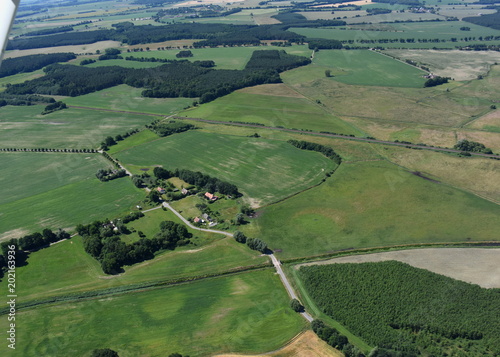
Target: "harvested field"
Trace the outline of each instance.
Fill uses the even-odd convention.
[[[91,44],[76,45],[66,46],[62,46],[43,48],[32,49],[22,50],[14,50],[6,52],[4,58],[15,58],[29,55],[40,54],[44,54],[64,52],[72,52],[76,54],[85,53],[94,53],[98,50],[103,51],[107,48],[116,47],[120,47],[120,42],[116,41],[102,41]]]
[[[455,50],[397,50],[387,50],[382,52],[389,55],[394,56],[402,60],[411,60],[430,68],[431,72],[437,75],[454,78],[457,81],[462,81],[476,79],[478,75],[485,75],[489,70],[491,65],[500,61],[500,53],[492,51],[471,51],[471,52]]]
[[[342,357],[343,355],[341,352],[331,347],[325,342],[320,339],[313,331],[308,330],[299,335],[283,348],[276,351],[270,352],[264,354],[256,355],[226,354],[213,356],[216,357],[252,357],[263,356],[263,355],[271,357]]]
[[[395,260],[406,263],[415,267],[424,269],[459,280],[478,285],[484,288],[500,288],[500,249],[476,248],[431,248],[425,249],[404,250],[336,258],[324,261],[297,265],[295,268],[302,266],[309,265],[330,264],[337,263],[354,263],[377,262]]]

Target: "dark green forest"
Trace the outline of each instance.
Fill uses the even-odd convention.
[[[500,352],[500,289],[485,289],[478,286],[459,281],[396,261],[378,263],[338,264],[300,267],[299,275],[307,291],[318,307],[327,315],[338,321],[371,345],[384,349],[402,352],[406,355],[436,356],[498,356]]]
[[[206,62],[198,61],[193,63],[185,60],[179,61],[173,61],[154,68],[136,69],[113,66],[91,68],[80,66],[53,64],[44,68],[45,76],[8,87],[4,93],[14,95],[26,95],[35,94],[77,96],[124,84],[139,88],[146,88],[141,94],[146,97],[165,98],[180,97],[199,98],[200,103],[208,102],[228,94],[237,89],[260,84],[282,82],[278,72],[311,63],[309,59],[300,56],[288,55],[285,51],[271,50],[267,51],[255,51],[245,70],[219,70],[206,67]]]
[[[8,58],[2,61],[2,65],[0,68],[0,78],[20,73],[32,72],[54,63],[65,62],[76,58],[75,53],[54,53],[52,54],[40,54],[24,56],[16,58]]]

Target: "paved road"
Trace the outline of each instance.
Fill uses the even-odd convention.
[[[275,254],[270,254],[271,259],[273,264],[276,269],[279,276],[280,276],[281,280],[287,291],[291,299],[295,299],[299,300],[293,288],[289,282],[286,276],[281,267],[281,263],[280,262],[274,255]],[[301,314],[308,322],[312,322],[314,320],[312,316],[306,312],[302,312]]]
[[[273,255],[275,254],[270,254],[269,256],[281,280],[291,299],[295,299],[299,300],[294,290],[282,269],[280,261]],[[178,212],[173,208],[167,202],[163,202],[163,206],[170,210],[178,217],[188,226],[193,229],[206,232],[219,233],[233,238],[233,234],[228,232],[218,230],[206,229],[200,228],[193,225],[187,220]],[[300,313],[308,322],[312,322],[314,320],[312,316],[306,312]]]

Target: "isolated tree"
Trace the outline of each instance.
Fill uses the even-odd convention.
[[[325,76],[327,77],[331,77],[332,75],[331,74],[331,70],[327,69],[326,71],[325,69]]]
[[[234,235],[233,235],[235,240],[240,243],[246,243],[247,238],[244,233],[243,233],[240,231],[235,231]]]
[[[304,306],[296,299],[292,299],[290,303],[290,304],[291,307],[294,311],[299,313],[304,311]]]
[[[235,223],[236,225],[240,225],[245,223],[244,215],[242,213],[238,213],[237,215],[236,213],[235,219]]]

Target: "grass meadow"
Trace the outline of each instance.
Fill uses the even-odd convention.
[[[443,183],[436,183],[414,175],[406,170],[385,161],[343,163],[331,178],[318,187],[262,210],[255,226],[247,228],[250,236],[258,236],[267,242],[281,257],[286,258],[322,254],[341,249],[396,245],[411,243],[476,241],[483,240],[498,240],[497,232],[500,226],[499,216],[500,210],[498,205]]]
[[[187,106],[192,104],[194,98],[146,98],[141,96],[142,88],[134,88],[127,85],[123,84],[96,92],[76,97],[66,97],[62,99],[67,105],[76,106],[81,106],[94,108],[115,110],[137,112],[162,115],[168,115],[178,111]],[[140,121],[150,123],[153,119],[145,117]],[[104,117],[109,114],[103,112]]]
[[[44,115],[40,114],[44,107],[36,105],[27,107],[7,106],[0,108],[0,148],[66,148],[70,149],[97,148],[106,136],[115,136],[136,128],[140,128],[156,119],[151,116],[126,113],[119,113],[71,108]]]
[[[423,87],[425,80],[422,76],[428,73],[409,65],[372,51],[366,50],[350,51],[352,50],[321,50],[314,56],[314,65],[320,66],[333,69],[334,77],[331,79],[348,84],[395,87],[408,87],[419,88]]]
[[[309,57],[312,51],[307,48],[307,45],[294,45],[286,48],[270,46],[236,47],[210,48],[190,49],[194,56],[189,58],[190,61],[205,60],[213,60],[216,65],[215,69],[235,69],[239,70],[243,69],[255,50],[267,50],[283,49],[289,54],[304,56]],[[142,57],[149,58],[153,57],[158,58],[175,60],[178,59],[176,56],[180,49],[172,49],[170,50],[154,50],[143,52],[124,53],[125,56],[130,56],[140,58]],[[134,62],[137,63],[143,64],[140,62]]]
[[[439,86],[430,88],[413,88],[349,85],[324,76],[324,69],[312,66],[301,67],[281,74],[285,83],[308,98],[314,98],[318,100],[337,117],[344,117],[359,118],[384,123],[410,123],[449,127],[459,127],[480,116],[488,113],[498,90],[494,86],[499,80],[497,75],[493,74],[480,81],[473,81],[460,85]]]
[[[331,171],[336,165],[330,160],[318,153],[302,151],[285,142],[268,140],[259,138],[251,138],[203,133],[195,131],[191,131],[186,133],[178,134],[121,151],[116,156],[122,163],[134,173],[140,173],[143,168],[151,169],[158,164],[167,169],[183,168],[202,172],[237,185],[239,189],[253,205],[260,205],[280,199],[320,182],[326,172]]]
[[[39,231],[47,227],[52,229],[73,227],[80,223],[89,223],[94,220],[117,216],[127,213],[145,197],[144,191],[135,187],[129,178],[122,178],[106,182],[100,182],[95,176],[93,168],[87,179],[72,183],[68,183],[41,193],[0,205],[0,214],[1,218],[0,225],[0,239],[11,238],[18,238],[23,235],[35,231]],[[19,189],[23,189],[21,185]]]
[[[44,298],[85,292],[98,289],[104,289],[154,281],[164,281],[193,276],[218,273],[236,268],[266,263],[270,259],[229,238],[225,238],[221,235],[190,230],[193,235],[192,244],[172,251],[164,251],[158,254],[154,259],[130,266],[124,266],[125,272],[115,276],[105,275],[102,271],[99,262],[84,251],[82,238],[78,236],[30,254],[27,265],[17,268],[18,279],[23,282],[17,288],[21,303]],[[169,211],[160,210],[145,212],[146,216],[137,221],[131,222],[126,226],[142,229],[148,238],[153,238],[149,234],[154,228],[145,229],[142,225],[150,225],[155,226],[164,220],[171,220],[180,223],[179,219]],[[7,282],[4,278],[0,283],[0,290],[4,291],[7,287]],[[127,235],[121,239],[127,242]]]
[[[406,39],[411,38],[415,39],[415,43],[403,42],[398,41],[391,43],[366,43],[356,42],[352,45],[369,47],[380,46],[386,48],[439,48],[454,49],[458,46],[465,46],[484,42],[477,40],[478,37],[495,36],[500,35],[500,30],[485,27],[466,22],[458,21],[420,22],[419,21],[406,23],[374,24],[368,24],[352,25],[348,28],[344,27],[332,28],[290,28],[290,31],[303,35],[309,38],[319,38],[334,39],[344,41],[372,40],[376,41],[380,39]],[[418,42],[418,39],[439,39],[441,42]],[[459,31],[460,27],[470,27],[470,31]],[[466,41],[460,40],[464,38],[474,37],[476,40]],[[500,41],[488,41],[487,44],[500,44]],[[452,38],[457,38],[456,42],[451,41]],[[446,43],[441,41],[446,39]],[[377,4],[378,7],[383,4]],[[387,18],[387,16],[381,16]]]
[[[258,123],[269,126],[282,126],[286,128],[307,129],[318,131],[327,131],[348,134],[359,134],[359,131],[327,111],[321,106],[304,97],[297,93],[293,96],[283,96],[278,92],[273,94],[267,91],[259,93],[259,87],[255,87],[255,91],[251,93],[244,91],[237,91],[191,110],[184,111],[180,114],[189,117],[223,121],[236,121]]]
[[[63,303],[19,311],[17,316],[23,323],[23,327],[18,330],[19,352],[25,355],[48,355],[52,356],[85,355],[95,348],[111,348],[124,357],[141,355],[160,356],[177,352],[195,357],[227,352],[260,353],[279,348],[306,327],[305,320],[289,307],[289,298],[273,270],[269,269],[170,287],[119,295],[97,300]],[[7,330],[7,319],[2,319],[1,326]]]

